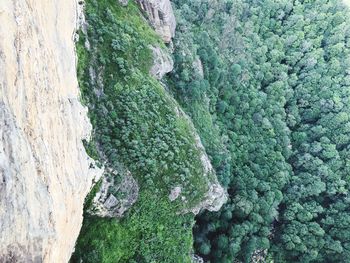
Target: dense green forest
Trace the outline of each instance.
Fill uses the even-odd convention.
[[[350,205],[348,196],[349,182],[349,135],[350,92],[349,85],[350,41],[349,11],[341,1],[241,1],[193,1],[175,0],[179,20],[175,48],[176,69],[170,77],[170,82],[178,99],[194,121],[223,184],[229,188],[230,200],[219,213],[204,212],[199,215],[194,230],[196,252],[211,262],[231,262],[236,259],[249,263],[253,255],[265,257],[276,262],[347,262],[350,257]],[[196,73],[194,61],[199,57],[203,64],[204,76]]]
[[[291,262],[349,262],[350,256],[350,117],[350,18],[348,8],[339,0],[172,0],[177,20],[177,30],[173,43],[175,68],[164,80],[166,89],[148,74],[152,58],[148,45],[156,44],[166,48],[142,17],[140,10],[133,0],[124,8],[112,0],[88,0],[86,14],[89,25],[87,36],[82,34],[78,44],[79,62],[78,74],[84,102],[88,106],[95,133],[88,149],[98,159],[102,157],[95,148],[100,148],[110,165],[116,169],[127,167],[137,178],[141,189],[139,200],[122,220],[104,219],[86,215],[72,262],[179,262],[190,262],[192,251],[208,262],[214,263],[245,262]],[[210,158],[220,182],[228,191],[229,199],[219,212],[202,211],[196,216],[177,212],[197,204],[207,190],[201,178],[200,152],[195,148],[191,128],[186,119],[176,114],[178,105],[190,116]],[[170,188],[183,183],[186,197],[189,201],[186,205],[180,202],[171,203],[167,197]],[[103,93],[89,71],[90,65],[102,76]],[[90,51],[83,45],[87,37],[91,43]]]

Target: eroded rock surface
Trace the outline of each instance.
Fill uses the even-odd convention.
[[[218,180],[214,169],[202,143],[200,138],[189,116],[179,107],[177,107],[176,110],[178,116],[182,116],[186,118],[189,124],[192,128],[192,132],[195,139],[196,148],[198,149],[201,155],[200,156],[203,168],[204,168],[203,178],[206,182],[208,186],[208,190],[205,195],[202,199],[196,206],[181,212],[186,213],[191,212],[194,214],[198,214],[202,210],[214,211],[218,211],[227,201],[228,197],[227,192],[221,185]],[[181,197],[181,193],[176,193],[176,197],[174,200],[180,197],[182,201],[186,202],[187,200],[182,195]],[[173,189],[168,196],[171,201],[173,195],[172,194]]]
[[[93,200],[92,206],[88,211],[90,214],[102,217],[114,217],[118,218],[123,216],[126,211],[137,201],[139,190],[138,184],[129,171],[122,173],[117,171],[109,169],[106,173],[101,180],[102,180],[101,184]]]
[[[196,255],[192,255],[192,263],[204,263],[203,257],[202,259],[200,256]]]
[[[180,195],[182,191],[182,188],[179,186],[177,186],[173,188],[170,193],[169,196],[170,201],[173,201],[177,199]]]
[[[191,213],[197,214],[203,209],[210,211],[219,211],[222,205],[226,203],[228,198],[226,190],[222,187],[217,178],[214,170],[207,154],[206,153],[198,134],[194,134],[196,142],[196,145],[201,152],[201,160],[205,170],[204,176],[207,178],[209,189],[204,197],[200,203],[195,207],[191,209]]]
[[[155,30],[162,38],[166,43],[170,43],[172,38],[175,36],[176,21],[171,3],[169,0],[137,0],[140,5],[142,9],[147,15],[148,19]]]
[[[193,62],[193,68],[198,75],[199,76],[202,78],[204,78],[204,71],[202,62],[199,57],[200,56],[196,56],[195,60]]]
[[[153,66],[151,67],[150,74],[152,75],[159,80],[163,78],[165,74],[166,74],[172,71],[174,66],[174,63],[170,53],[167,49],[163,49],[159,47],[157,47],[151,46],[150,48],[152,51],[154,60],[153,61]]]
[[[128,0],[118,0],[121,5],[123,6],[127,6],[128,4]]]
[[[84,198],[90,190],[92,179],[100,174],[86,153],[82,143],[82,138],[88,138],[91,128],[87,115],[87,110],[79,103],[79,91],[76,75],[76,61],[73,38],[78,16],[78,4],[72,0],[67,1],[63,0],[50,1],[44,0],[0,0],[0,7],[0,56],[0,262],[68,262],[81,227]]]

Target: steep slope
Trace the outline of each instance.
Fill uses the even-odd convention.
[[[92,168],[92,161],[86,154],[81,140],[88,137],[91,127],[88,121],[86,109],[82,107],[79,101],[79,92],[76,73],[73,34],[76,26],[77,8],[75,1],[17,0],[1,0],[0,8],[0,98],[0,262],[67,262],[71,253],[82,222],[83,201],[90,188],[92,179],[100,172]]]
[[[166,86],[158,79],[172,68],[171,56],[164,42],[169,42],[157,29],[160,23],[155,23],[153,14],[161,14],[159,18],[172,17],[162,11],[164,6],[171,6],[169,1],[160,1],[157,6],[155,1],[143,1],[140,8],[140,1],[131,1],[126,5],[111,0],[93,1],[88,0],[86,6],[87,30],[81,36],[78,46],[79,61],[78,74],[84,100],[87,104],[94,129],[94,143],[90,144],[91,151],[107,164],[109,170],[86,201],[87,211],[82,230],[71,262],[167,262],[190,262],[192,250],[192,229],[195,213],[202,209],[218,210],[226,200],[225,190],[220,185],[190,118],[182,111],[178,103],[170,95]],[[120,191],[121,187],[130,175],[136,180],[139,188],[131,186],[131,191]],[[121,203],[135,203],[120,219]],[[124,202],[127,192],[131,193],[132,197]]]

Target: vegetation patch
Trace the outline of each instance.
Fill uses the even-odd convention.
[[[129,170],[140,186],[139,199],[123,219],[107,219],[85,215],[83,226],[71,262],[139,262],[190,262],[192,247],[192,237],[193,215],[179,215],[181,211],[188,210],[197,205],[208,191],[208,178],[204,177],[205,171],[201,159],[201,152],[196,145],[193,128],[185,117],[179,113],[176,101],[170,97],[161,84],[148,74],[153,61],[152,53],[149,49],[149,45],[165,46],[143,18],[137,4],[131,0],[127,7],[122,7],[116,0],[87,0],[86,5],[87,35],[81,34],[77,49],[79,61],[78,68],[78,75],[83,101],[89,108],[89,113],[94,129],[94,137],[95,147],[87,144],[90,154],[104,159],[109,167],[117,170],[123,167]],[[181,194],[173,203],[168,199],[172,189],[181,186]],[[87,199],[87,206],[91,205],[93,192]]]

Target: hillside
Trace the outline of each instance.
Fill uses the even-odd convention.
[[[49,1],[35,0],[2,0],[0,4],[0,177],[0,262],[143,263],[347,263],[350,256],[350,145],[350,14],[347,0],[121,0]]]

